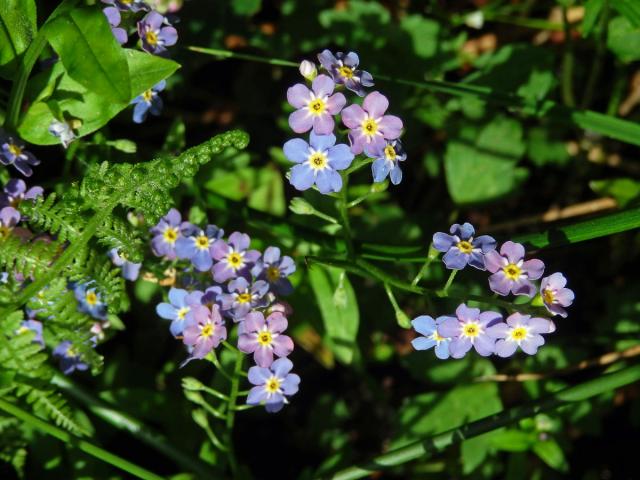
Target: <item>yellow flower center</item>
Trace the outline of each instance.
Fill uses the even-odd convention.
[[[346,79],[350,79],[352,78],[354,74],[353,69],[347,66],[343,66],[338,68],[338,72],[340,76],[346,78]]]
[[[267,393],[272,394],[276,393],[279,391],[281,382],[277,377],[273,376],[269,378],[265,384],[265,389]]]
[[[387,160],[392,161],[396,160],[397,155],[395,150],[393,146],[391,145],[387,145],[384,149],[384,153]]]
[[[510,333],[510,339],[514,341],[519,342],[525,340],[528,335],[528,331],[527,328],[523,327],[518,327],[513,329]]]
[[[142,96],[145,102],[150,103],[153,97],[154,92],[150,89],[143,92]]]
[[[366,118],[368,119],[364,120],[361,126],[364,134],[369,136],[372,137],[378,132],[378,125],[377,123],[374,119],[370,118]]]
[[[243,255],[237,252],[231,252],[227,257],[227,261],[230,266],[235,269],[237,269],[241,268],[244,264],[243,259]]]
[[[309,110],[311,114],[316,115],[320,115],[324,112],[326,108],[326,104],[325,103],[322,99],[318,98],[315,99],[309,102],[308,107]]]
[[[16,332],[18,335],[26,333],[30,331],[30,329],[25,326],[20,326],[17,330]]]
[[[326,167],[328,163],[328,159],[326,155],[321,152],[316,152],[308,157],[308,162],[312,169],[317,170],[322,170]]]
[[[78,356],[78,354],[76,350],[71,346],[66,350],[66,356],[69,357],[74,357]]]
[[[188,312],[190,311],[190,308],[188,307],[183,307],[178,310],[177,315],[178,319],[183,320]]]
[[[167,227],[164,232],[163,234],[163,238],[166,243],[173,244],[175,243],[178,237],[178,230],[172,227]]]
[[[457,248],[463,253],[468,254],[472,253],[473,247],[471,243],[467,241],[462,240],[456,244]]]
[[[9,152],[15,156],[20,156],[22,153],[22,147],[21,149],[18,145],[11,143],[13,144],[9,144],[8,148]]]
[[[477,323],[473,322],[469,322],[463,326],[462,332],[462,336],[470,338],[474,338],[478,336],[482,333],[482,327]]]
[[[434,331],[432,335],[429,337],[433,340],[439,343],[445,340],[446,340],[446,338],[439,335],[440,334],[436,331]]]
[[[515,264],[509,264],[503,268],[503,271],[508,278],[515,281],[519,279],[522,271],[520,267],[519,267]]]
[[[85,299],[86,303],[90,306],[94,306],[98,303],[98,299],[96,294],[92,291],[90,291],[86,293]]]
[[[258,343],[262,346],[267,346],[271,345],[272,341],[272,335],[269,331],[264,331],[258,334]]]
[[[267,270],[266,274],[267,278],[270,282],[274,282],[280,278],[280,271],[278,267],[274,266],[270,266]]]
[[[0,225],[0,240],[8,238],[10,235],[12,230],[13,229],[7,226],[1,225]]]
[[[555,295],[552,289],[547,288],[543,290],[543,294],[542,294],[544,302],[548,304],[552,304],[553,303],[555,299]]]
[[[251,301],[252,297],[250,293],[242,293],[237,296],[237,302],[240,303],[247,303]]]
[[[213,324],[207,324],[201,329],[200,336],[206,338],[210,337],[214,334],[215,328]]]
[[[149,29],[146,33],[146,37],[147,43],[151,45],[152,46],[156,46],[158,43],[158,37],[155,31]]]
[[[196,247],[202,250],[209,248],[209,246],[210,242],[208,237],[204,235],[199,235],[201,236],[196,237],[195,241]]]

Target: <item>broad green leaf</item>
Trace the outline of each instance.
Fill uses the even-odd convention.
[[[91,92],[101,95],[105,100],[117,103],[127,103],[131,98],[131,92],[128,66],[124,51],[115,39],[105,16],[99,8],[86,8],[84,9],[75,9],[48,22],[46,26],[47,38],[56,52],[70,77]]]
[[[265,167],[258,170],[257,181],[257,186],[249,196],[248,206],[278,216],[282,216],[286,211],[286,202],[284,194],[283,177],[279,170],[269,167]]]
[[[526,432],[521,430],[511,429],[506,429],[495,433],[491,439],[491,446],[497,450],[513,452],[528,451],[537,440],[537,432]]]
[[[445,168],[448,190],[453,200],[459,204],[467,204],[485,202],[497,199],[510,193],[527,177],[527,171],[516,166],[524,152],[526,147],[522,138],[522,128],[518,121],[505,117],[498,117],[481,131],[475,142],[463,140],[453,140],[448,143],[445,155]]]
[[[322,315],[328,343],[337,360],[345,364],[351,364],[357,349],[356,339],[359,325],[359,311],[356,296],[348,278],[343,270],[331,267],[324,267],[314,263],[309,269],[309,277],[317,303]]]
[[[635,203],[640,199],[640,182],[630,178],[615,178],[617,179],[596,180],[589,183],[590,188],[595,192],[603,196],[612,196],[623,209],[630,204]]]
[[[543,248],[549,246],[560,246],[610,235],[629,230],[640,228],[640,207],[635,208],[602,216],[596,218],[564,226],[559,226],[537,233],[523,235],[519,235],[512,239],[514,242],[524,243],[533,248]]]
[[[62,111],[66,116],[78,119],[82,122],[77,132],[80,137],[92,133],[106,124],[110,119],[129,106],[130,101],[137,95],[136,90],[140,89],[138,93],[150,88],[180,67],[177,63],[141,52],[132,52],[124,49],[132,83],[132,97],[123,102],[118,103],[94,91],[88,90],[67,73],[59,62],[49,71],[34,77],[29,81],[28,90],[38,101],[28,98],[30,105],[17,128],[22,138],[32,144],[50,145],[59,143],[58,139],[48,132],[48,125],[58,117],[56,110]]]
[[[609,23],[607,43],[608,48],[623,62],[629,63],[640,59],[640,26],[632,24],[628,18],[624,17],[617,17],[612,19]]]
[[[640,3],[636,0],[615,0],[609,4],[622,15],[635,27],[640,27]]]
[[[584,18],[582,24],[582,36],[587,37],[591,32],[596,24],[601,12],[604,5],[605,0],[587,0],[585,7],[585,13]]]
[[[421,58],[426,58],[433,57],[438,51],[438,35],[440,30],[440,26],[438,22],[434,20],[426,18],[419,14],[408,15],[403,17],[400,26],[409,36],[413,45],[413,49],[416,55]]]
[[[19,65],[20,58],[31,42],[37,31],[36,18],[36,6],[34,0],[2,0],[0,3],[0,76],[12,80],[14,77]]]
[[[562,449],[556,441],[552,439],[538,442],[533,445],[533,450],[539,458],[545,462],[549,467],[562,472],[568,472],[568,465]]]
[[[550,128],[535,127],[528,130],[527,147],[527,156],[536,166],[541,167],[550,164],[565,165],[571,159],[565,142],[552,138]]]

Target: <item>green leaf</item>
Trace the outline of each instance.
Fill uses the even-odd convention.
[[[175,62],[137,51],[124,49],[124,54],[128,64],[132,98],[119,103],[94,91],[88,90],[69,75],[59,62],[49,71],[33,77],[29,82],[29,90],[38,101],[30,99],[30,105],[18,126],[18,131],[23,139],[30,143],[40,145],[49,145],[58,144],[59,140],[48,132],[47,126],[58,117],[56,110],[60,110],[70,117],[82,120],[77,132],[80,137],[90,134],[105,125],[110,119],[129,106],[130,101],[141,92],[147,90],[172,73],[180,66]]]
[[[261,8],[262,0],[234,0],[231,4],[232,9],[236,15],[246,16],[250,16],[258,12]]]
[[[516,167],[526,148],[522,137],[523,133],[520,123],[507,117],[498,117],[482,130],[475,141],[453,140],[448,143],[445,155],[445,168],[448,190],[453,200],[459,204],[479,203],[497,199],[510,193],[526,178],[528,173],[525,169]]]
[[[70,77],[88,90],[101,96],[107,101],[119,103],[127,103],[131,98],[131,92],[128,67],[124,51],[115,39],[105,16],[99,8],[86,8],[73,10],[52,20],[45,25],[48,40],[60,57],[61,61]]]
[[[345,364],[350,364],[353,360],[357,347],[356,341],[359,323],[359,311],[356,297],[350,282],[343,269],[325,267],[315,264],[309,268],[309,278],[319,308],[322,316],[327,338],[327,342],[337,360]]]
[[[258,170],[257,181],[257,188],[254,189],[249,196],[248,205],[257,210],[269,213],[278,216],[283,216],[286,211],[286,202],[284,194],[283,177],[279,170],[270,167],[266,167]]]
[[[438,51],[438,35],[440,30],[440,26],[438,22],[434,20],[426,18],[419,14],[408,15],[403,17],[401,23],[401,27],[409,36],[412,42],[415,55],[421,58],[426,58],[433,57]]]
[[[585,13],[584,18],[582,24],[582,36],[587,37],[591,32],[596,24],[604,5],[605,0],[587,0],[585,7]]]
[[[565,142],[560,140],[556,140],[552,137],[552,133],[549,128],[535,127],[528,130],[527,149],[527,155],[534,165],[542,167],[548,164],[566,165],[570,159],[570,156]]]
[[[16,73],[21,56],[30,44],[37,31],[36,18],[36,6],[34,0],[3,0],[0,3],[0,76],[12,80]]]
[[[609,22],[607,46],[622,62],[629,63],[640,59],[640,26],[634,25],[630,22],[628,18],[622,17],[616,17]]]
[[[636,203],[640,198],[640,182],[637,181],[630,178],[616,178],[618,179],[597,180],[589,182],[589,185],[592,190],[600,195],[613,197],[623,209],[632,203]]]
[[[543,248],[549,246],[560,246],[610,235],[621,232],[638,228],[640,227],[640,207],[601,216],[596,218],[564,226],[555,227],[541,232],[525,235],[519,235],[512,239],[515,242],[524,243],[533,248]]]
[[[552,439],[547,440],[538,442],[533,445],[533,450],[539,458],[545,462],[549,467],[562,472],[568,472],[568,465],[566,459],[562,450],[558,443]]]
[[[527,432],[520,430],[510,429],[506,429],[495,433],[491,438],[491,446],[498,450],[512,452],[528,451],[537,440],[535,432]]]
[[[636,0],[617,0],[610,2],[611,6],[627,19],[634,27],[640,27],[640,3]]]

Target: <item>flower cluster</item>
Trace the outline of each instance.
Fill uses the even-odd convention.
[[[287,101],[295,110],[289,115],[289,125],[296,134],[310,133],[309,141],[297,137],[286,142],[283,147],[286,158],[296,164],[291,171],[290,182],[297,190],[304,191],[315,185],[322,194],[341,191],[343,183],[340,172],[349,168],[357,155],[364,153],[372,164],[373,180],[381,183],[388,175],[393,184],[399,184],[402,178],[400,162],[406,160],[406,154],[399,139],[403,126],[401,119],[395,116],[385,114],[389,106],[388,99],[377,90],[365,95],[365,87],[373,87],[373,77],[367,72],[359,69],[359,58],[355,52],[333,54],[327,49],[318,55],[321,68],[326,72],[318,75],[316,65],[306,60],[300,64],[300,73],[311,84],[297,83],[287,90]],[[337,115],[348,130],[348,143],[337,143],[335,132]],[[341,91],[350,91],[358,97],[364,97],[362,105],[355,103],[347,106],[347,98]]]
[[[475,230],[470,223],[452,225],[449,234],[438,232],[433,236],[433,249],[443,253],[443,262],[449,270],[462,270],[468,265],[491,274],[488,279],[489,289],[499,296],[506,296],[510,294],[529,297],[531,303],[514,305],[514,309],[526,307],[528,311],[534,310],[537,299],[551,315],[568,316],[565,308],[572,304],[575,295],[566,286],[566,278],[559,272],[543,278],[545,264],[539,259],[525,259],[525,250],[522,244],[507,241],[497,250],[496,240],[487,235],[475,236]],[[519,348],[528,355],[534,355],[545,342],[543,335],[553,333],[556,328],[554,322],[540,316],[525,314],[515,311],[504,320],[502,313],[471,308],[464,303],[456,309],[455,316],[440,316],[435,319],[428,315],[419,316],[412,321],[413,328],[421,335],[411,342],[416,350],[435,348],[435,355],[440,359],[464,357],[472,348],[482,356],[496,355],[509,358]],[[539,287],[533,282],[541,279]]]
[[[178,34],[168,17],[153,9],[144,0],[102,0],[102,2],[109,5],[103,11],[117,41],[122,45],[127,44],[129,37],[129,31],[124,27],[127,23],[123,21],[123,16],[127,19],[138,19],[136,23],[136,30],[142,49],[150,54],[164,56],[168,54],[168,47],[175,45],[178,39]],[[133,122],[138,123],[144,122],[150,112],[154,116],[159,116],[164,105],[158,94],[165,88],[166,84],[164,80],[142,93],[132,100],[131,104],[135,105],[133,113]],[[138,18],[143,14],[143,18]]]
[[[287,358],[294,348],[293,340],[285,333],[288,326],[287,317],[293,312],[288,304],[278,300],[278,296],[290,294],[294,288],[288,278],[296,269],[293,258],[282,255],[280,249],[272,246],[261,252],[250,248],[250,238],[246,233],[234,232],[225,239],[223,230],[214,225],[202,227],[183,221],[178,210],[172,209],[151,229],[151,248],[154,255],[174,262],[180,273],[168,294],[168,302],[159,303],[156,309],[158,316],[171,322],[169,328],[172,335],[183,342],[189,354],[183,365],[194,359],[203,359],[222,343],[234,348],[226,343],[229,333],[228,329],[237,324],[237,350],[251,356],[256,365],[248,370],[248,379],[254,385],[246,400],[251,405],[264,404],[268,412],[278,411],[288,402],[287,398],[297,392],[300,377],[290,372],[293,363]]]

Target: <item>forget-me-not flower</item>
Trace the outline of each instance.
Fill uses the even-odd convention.
[[[348,89],[360,96],[364,96],[365,92],[363,87],[369,87],[374,85],[372,75],[368,72],[358,69],[359,61],[358,55],[354,52],[343,53],[338,51],[335,55],[330,51],[326,49],[318,55],[318,59],[322,66],[329,72],[336,84],[342,84]]]
[[[496,242],[494,238],[487,235],[475,237],[475,231],[473,226],[469,223],[461,224],[453,224],[450,228],[450,235],[442,232],[435,233],[433,237],[433,248],[438,251],[444,252],[443,261],[448,269],[459,270],[463,269],[467,264],[479,270],[485,270],[485,256],[487,252],[495,250]]]
[[[130,104],[135,105],[133,113],[133,121],[138,124],[143,122],[147,119],[148,112],[155,116],[160,116],[163,106],[163,102],[159,94],[166,87],[166,81],[162,80],[157,84],[132,100]]]
[[[267,412],[272,413],[276,412],[282,409],[285,403],[289,403],[287,397],[294,395],[299,390],[300,376],[290,373],[293,366],[292,362],[287,358],[280,358],[273,362],[269,368],[265,368],[257,366],[251,367],[248,372],[248,378],[249,382],[255,385],[250,391],[247,397],[247,404],[252,405],[264,404]]]
[[[325,75],[319,75],[313,80],[311,91],[306,85],[299,83],[289,88],[287,92],[287,101],[297,110],[289,115],[289,125],[295,133],[303,133],[313,129],[314,134],[323,135],[332,133],[335,126],[333,116],[339,114],[347,101],[342,93],[333,93],[335,83],[331,78]]]

